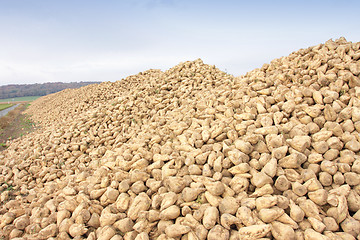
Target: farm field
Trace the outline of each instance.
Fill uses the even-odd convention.
[[[12,102],[20,102],[33,101],[41,97],[42,96],[28,96],[26,97],[18,97],[14,98],[0,99],[0,103],[2,103],[7,102],[5,103]]]
[[[1,111],[10,107],[14,105],[12,104],[0,104],[0,111]]]

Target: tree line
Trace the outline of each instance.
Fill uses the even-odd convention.
[[[8,85],[0,86],[0,99],[31,96],[42,96],[61,91],[62,90],[70,88],[79,88],[91,84],[96,84],[101,82],[73,82],[69,83],[57,82],[37,84],[12,84]]]

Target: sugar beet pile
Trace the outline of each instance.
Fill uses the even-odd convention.
[[[199,60],[182,63],[167,71],[150,70],[114,83],[107,82],[45,96],[32,103],[28,111],[42,126],[41,130],[13,141],[7,150],[0,153],[0,182],[1,186],[0,231],[4,239],[134,239],[138,240],[155,239],[310,239],[360,239],[360,78],[360,43],[351,43],[341,38],[294,52],[239,77],[233,77]]]

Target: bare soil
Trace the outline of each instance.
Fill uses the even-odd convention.
[[[33,131],[36,129],[36,125],[31,121],[29,115],[23,113],[26,109],[28,105],[24,103],[15,109],[11,111],[5,116],[1,118],[0,119],[1,122],[5,122],[0,129],[0,151],[1,151],[7,148],[6,143],[9,140],[15,139],[20,137]]]

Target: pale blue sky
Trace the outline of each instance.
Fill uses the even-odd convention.
[[[360,42],[360,26],[358,16],[360,9],[360,1],[322,1],[318,0],[286,1],[274,0],[270,1],[200,0],[97,0],[0,0],[0,85],[10,84],[51,82],[58,81],[114,81],[151,68],[165,70],[181,62],[201,58],[205,63],[212,64],[236,76],[241,75],[272,60],[289,54],[294,51],[343,36],[349,41]]]

